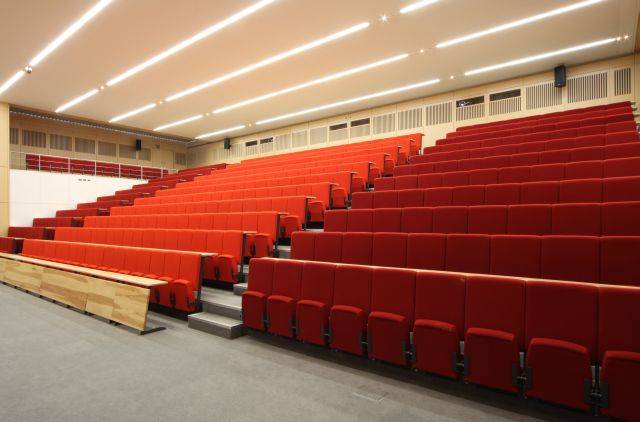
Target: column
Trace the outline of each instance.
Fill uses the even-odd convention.
[[[10,152],[10,133],[9,110],[9,105],[4,103],[0,103],[0,236],[6,236],[9,223],[9,182]]]

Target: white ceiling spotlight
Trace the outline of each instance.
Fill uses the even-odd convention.
[[[154,131],[161,131],[165,129],[177,126],[197,120],[203,118],[203,114],[199,114],[199,115],[192,116],[184,119],[166,124],[155,128]]]
[[[507,62],[471,70],[465,72],[465,76],[469,76],[477,74],[491,71],[513,66],[519,65],[552,57],[567,54],[616,42],[618,38],[609,38],[601,40],[550,52],[549,52],[514,60]]]
[[[310,81],[274,92],[236,103],[231,105],[219,108],[212,112],[216,114],[235,109],[286,94],[317,85],[341,78],[366,71],[375,68],[399,61],[408,58],[409,54],[405,53],[382,60],[340,72],[328,75],[324,77]]]
[[[266,119],[256,122],[257,125],[260,125],[299,116],[338,107],[377,98],[416,89],[435,84],[440,82],[439,78],[425,81],[401,87],[391,89],[363,96],[337,102],[320,106],[299,111],[271,118]]]
[[[17,72],[0,86],[0,95],[9,88],[26,74],[30,74],[35,66],[36,66],[63,43],[75,33],[81,29],[86,23],[94,17],[112,2],[112,0],[101,0],[88,11],[78,20],[76,21],[50,43],[34,57],[30,60],[28,64],[24,69]]]
[[[141,107],[125,113],[117,116],[108,121],[110,122],[108,123],[114,123],[127,118],[143,112],[147,110],[151,109],[157,106],[157,104],[155,103],[151,103]]]
[[[240,125],[238,126],[237,126],[208,133],[203,134],[196,137],[195,139],[199,140],[208,138],[228,133],[234,131],[240,130],[245,128],[245,125]]]
[[[593,5],[605,1],[603,0],[585,0],[571,5],[555,9],[539,14],[531,16],[484,30],[439,43],[435,46],[438,48],[443,48],[458,44],[492,34],[528,24],[548,18],[573,11],[579,9]]]
[[[365,29],[370,26],[370,22],[364,22],[338,32],[284,52],[219,77],[200,84],[180,92],[167,97],[165,100],[170,102],[221,83],[230,79],[246,74],[255,70],[277,62],[328,43],[347,36]]]
[[[379,20],[384,23],[388,22],[389,18],[388,17],[386,14],[384,14],[380,16]]]
[[[66,103],[59,107],[54,112],[59,113],[66,110],[71,107],[95,95],[99,92],[99,89],[93,89]]]
[[[420,9],[437,2],[438,0],[422,0],[408,5],[400,9],[400,13],[403,14],[409,13],[414,11]]]

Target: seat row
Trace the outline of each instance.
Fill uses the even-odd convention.
[[[606,178],[624,176],[636,176],[640,175],[639,167],[640,157],[632,157],[598,161],[583,161],[572,163],[565,163],[534,165],[528,165],[509,167],[436,173],[416,174],[376,179],[375,186],[377,190],[397,190],[421,187],[460,186],[467,185],[559,180],[566,180],[590,178]]]
[[[234,200],[189,202],[155,205],[138,205],[127,207],[119,207],[111,209],[111,216],[132,215],[169,214],[213,213],[234,212],[276,211],[288,214],[281,217],[280,225],[285,231],[284,237],[288,238],[293,231],[298,231],[314,222],[322,222],[324,218],[324,206],[313,197],[303,196],[291,196],[287,197],[261,198]]]
[[[601,282],[607,284],[640,285],[640,268],[635,264],[640,258],[640,236],[613,236],[607,237],[560,235],[537,236],[529,235],[505,235],[366,232],[319,232],[305,231],[292,234],[291,255],[293,259],[394,267],[465,272],[483,274],[505,275],[588,282]]]
[[[525,153],[509,155],[501,155],[483,158],[473,158],[457,160],[441,161],[430,163],[412,164],[401,166],[394,170],[394,176],[410,174],[439,173],[494,168],[504,168],[518,166],[531,166],[538,165],[608,160],[610,159],[636,157],[640,156],[640,142],[628,142],[624,143],[604,146],[598,146]]]
[[[434,150],[441,147],[425,147],[424,155],[411,157],[410,164],[474,158],[481,158],[502,155],[510,155],[524,153],[549,151],[561,149],[572,149],[584,147],[613,145],[623,143],[639,141],[637,130],[631,131],[588,135],[539,141],[534,141],[524,135],[500,138],[501,142],[498,146],[480,146],[464,144],[452,144],[458,146],[466,146],[455,150],[444,151]],[[480,144],[486,141],[479,141],[472,144]]]
[[[45,227],[23,227],[9,226],[7,237],[21,238],[42,239],[52,239],[52,231]]]
[[[120,246],[89,244],[43,240],[28,239],[24,241],[22,255],[29,257],[112,272],[116,272],[166,281],[168,285],[152,288],[150,302],[166,307],[188,312],[196,311],[196,293],[200,288],[202,255],[192,252],[150,249]]]
[[[244,253],[243,248],[246,243],[245,232],[234,230],[196,230],[174,229],[155,229],[151,228],[126,230],[106,228],[57,228],[55,235],[56,241],[102,244],[183,251],[206,252],[217,254],[213,258],[204,260],[204,279],[234,283],[238,281],[239,265],[242,269]],[[247,248],[247,256],[261,257],[272,256],[273,252],[267,241],[256,244],[265,249]]]
[[[584,410],[597,405],[606,415],[629,420],[638,420],[640,413],[636,398],[640,386],[637,375],[640,358],[640,338],[632,335],[640,318],[640,288],[625,287],[452,273],[263,258],[251,260],[248,289],[242,296],[243,322],[249,328],[332,348],[443,376],[537,398]],[[602,400],[602,391],[608,391],[607,400]]]
[[[493,205],[465,206],[417,207],[338,210],[326,212],[324,228],[324,232],[393,232],[416,233],[475,233],[479,234],[574,235],[603,236],[628,235],[640,236],[640,201],[631,202],[555,204]]]
[[[459,134],[469,133],[469,134],[495,131],[501,128],[508,129],[523,127],[527,127],[565,121],[581,120],[589,117],[591,112],[600,112],[595,116],[613,114],[619,114],[632,111],[630,102],[626,101],[603,105],[595,106],[584,108],[577,108],[559,112],[548,113],[504,120],[493,122],[464,126],[457,128],[455,132],[462,132]]]
[[[634,201],[640,201],[640,176],[619,177],[534,182],[460,186],[377,191],[354,194],[351,209],[378,208],[396,208],[430,206],[471,205],[506,205],[527,204],[586,203]]]
[[[81,217],[45,217],[41,218],[33,218],[33,227],[45,227],[49,228],[56,227],[61,227],[82,226],[83,220]]]

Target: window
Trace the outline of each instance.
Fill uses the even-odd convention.
[[[19,129],[17,128],[10,128],[10,144],[14,145],[18,145],[19,143]]]
[[[519,89],[512,89],[514,90],[505,91],[498,93],[490,94],[490,101],[496,101],[505,99],[510,98],[520,97],[521,95],[521,90]]]
[[[345,129],[347,128],[347,123],[344,123],[340,124],[332,125],[329,127],[329,131],[335,131]]]
[[[260,144],[265,144],[272,143],[273,141],[273,137],[268,138],[262,139],[260,141]]]
[[[351,129],[350,130],[350,137],[355,138],[364,136],[368,136],[370,133],[370,118],[363,118],[361,119],[354,120],[350,122]]]
[[[42,132],[33,131],[29,130],[23,130],[22,133],[23,138],[22,141],[22,145],[30,147],[43,148],[47,148],[46,134]]]
[[[255,141],[250,141],[245,143],[246,148],[247,147],[250,147],[258,145],[258,141],[257,140]]]
[[[103,142],[99,142],[98,145],[98,155],[114,157],[116,157],[117,145],[113,143]]]
[[[120,158],[132,159],[136,159],[136,151],[135,147],[132,146],[119,144],[118,147],[118,154]]]
[[[151,150],[148,148],[142,148],[139,152],[138,156],[139,160],[146,161],[151,161]]]
[[[68,136],[61,135],[55,134],[50,134],[50,149],[56,150],[71,151],[72,149],[72,138]]]
[[[460,108],[472,105],[480,104],[484,103],[484,96],[476,96],[478,97],[474,97],[460,100],[456,101],[456,108]]]
[[[177,165],[185,166],[187,162],[187,158],[185,153],[182,153],[176,152],[174,156],[174,161],[176,166]]]
[[[75,137],[75,151],[80,153],[91,154],[95,154],[95,140],[88,139],[84,138],[79,138]]]
[[[351,127],[355,127],[359,126],[366,125],[370,124],[370,118],[365,118],[363,119],[362,119],[351,121]]]

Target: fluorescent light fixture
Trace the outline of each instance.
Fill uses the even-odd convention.
[[[215,136],[220,135],[234,131],[240,130],[245,128],[245,125],[241,125],[233,127],[217,131],[203,134],[196,137],[195,139],[204,139]]]
[[[297,85],[277,91],[257,97],[217,109],[213,111],[216,114],[238,108],[286,94],[341,78],[369,70],[381,66],[399,61],[408,58],[409,54],[405,53],[364,65],[333,74]]]
[[[39,63],[59,46],[76,32],[81,29],[84,25],[112,2],[112,0],[101,0],[95,5],[78,20],[75,22],[41,51],[29,62],[29,66],[35,66]]]
[[[522,58],[499,64],[489,66],[468,71],[465,72],[465,76],[468,76],[504,68],[523,64],[556,56],[571,53],[608,44],[616,41],[616,38],[609,38],[576,46],[528,57]]]
[[[56,114],[57,113],[61,112],[93,96],[99,92],[99,89],[94,89],[64,104],[55,110]]]
[[[228,18],[209,27],[189,38],[179,43],[151,58],[126,71],[107,82],[106,86],[112,86],[131,76],[164,59],[213,34],[238,21],[256,12],[274,2],[276,0],[262,0],[249,7],[244,9]]]
[[[4,92],[25,75],[25,71],[23,70],[19,70],[21,71],[16,72],[12,77],[3,83],[0,87],[0,95]]]
[[[402,8],[400,9],[400,13],[403,14],[409,13],[427,6],[437,2],[439,0],[421,0],[423,1],[418,1]]]
[[[439,78],[425,81],[401,87],[391,89],[359,97],[341,101],[316,107],[267,119],[256,122],[257,125],[260,125],[286,119],[333,108],[364,101],[385,96],[420,88],[440,82]]]
[[[473,33],[437,44],[436,48],[442,48],[461,43],[495,33],[521,26],[541,20],[558,15],[566,13],[604,1],[605,0],[586,0],[567,6],[551,10],[547,12],[521,19],[481,31]]]
[[[168,128],[173,127],[191,122],[200,119],[204,116],[201,114],[198,115],[192,116],[188,118],[187,118],[160,126],[154,129],[154,131],[160,131]]]
[[[370,26],[369,22],[364,22],[330,35],[276,55],[224,75],[195,86],[183,91],[170,96],[165,99],[167,101],[172,101],[194,93],[255,70],[285,59],[320,46],[330,42],[344,37],[364,29]]]
[[[154,103],[151,103],[123,114],[117,116],[108,121],[111,123],[114,123],[127,118],[143,112],[150,109],[154,108],[158,104]]]

